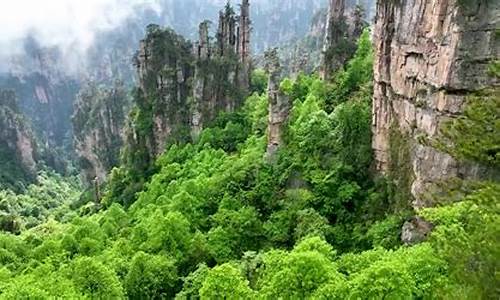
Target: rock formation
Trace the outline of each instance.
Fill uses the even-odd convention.
[[[0,184],[0,188],[11,188],[17,191],[22,190],[25,184],[34,181],[36,175],[37,147],[31,131],[20,112],[17,104],[15,92],[6,90],[0,90]]]
[[[404,223],[402,230],[401,237],[401,241],[407,245],[412,245],[420,243],[426,240],[428,236],[432,231],[434,227],[434,225],[428,222],[422,218],[417,216],[408,221]]]
[[[191,44],[182,37],[169,29],[162,29],[156,25],[150,25],[145,39],[141,41],[140,48],[137,54],[135,63],[139,80],[139,87],[135,95],[136,108],[132,128],[134,137],[141,136],[144,140],[150,156],[154,157],[163,152],[168,139],[180,139],[185,136],[188,131],[188,98],[191,93],[190,86],[190,79],[193,73],[192,62]]]
[[[71,130],[71,112],[73,99],[78,90],[79,86],[74,77],[70,76],[65,72],[64,57],[62,50],[56,47],[44,47],[39,44],[34,37],[29,36],[25,39],[23,53],[11,58],[8,62],[9,68],[8,72],[0,75],[0,88],[13,89],[16,93],[20,110],[33,123],[33,130],[43,145],[49,148],[64,147]]]
[[[204,21],[199,25],[199,40],[193,44],[169,29],[163,29],[156,25],[148,26],[146,38],[142,41],[135,59],[135,65],[137,69],[139,85],[134,97],[136,106],[132,113],[127,140],[129,158],[146,166],[148,161],[152,160],[165,150],[167,144],[171,142],[189,141],[196,138],[204,126],[216,118],[220,112],[232,112],[243,104],[243,100],[248,92],[251,67],[249,0],[242,0],[241,13],[238,17],[229,3],[220,13],[216,38],[213,43],[209,35],[209,21]],[[141,158],[132,158],[136,153],[141,153]]]
[[[336,57],[335,53],[340,53],[343,49],[340,48],[347,29],[345,17],[345,0],[329,0],[329,5],[325,31],[325,37],[322,56],[322,63],[320,71],[320,74],[322,78],[326,79],[338,68],[344,64]]]
[[[331,38],[334,28],[332,24],[335,23],[332,19],[333,13],[329,13],[329,9],[322,9],[317,11],[314,15],[311,22],[309,30],[302,39],[294,40],[280,46],[279,51],[283,67],[283,74],[293,77],[302,72],[308,74],[319,70],[323,78],[327,78],[326,74],[330,74],[344,62],[351,58],[356,49],[356,43],[365,27],[369,25],[368,19],[369,8],[376,2],[373,0],[367,0],[365,1],[345,1],[344,23],[337,29],[342,29],[340,43],[334,44]],[[332,69],[328,72],[326,68]]]
[[[373,115],[373,147],[375,152],[377,169],[397,181],[400,188],[408,190],[407,200],[413,196],[413,207],[417,208],[429,205],[426,193],[433,188],[436,182],[453,178],[472,178],[480,175],[478,168],[455,160],[451,156],[436,149],[427,140],[438,138],[440,125],[445,121],[460,115],[467,95],[483,88],[500,84],[498,80],[487,75],[488,64],[500,58],[500,47],[498,35],[500,27],[500,2],[484,0],[467,1],[449,0],[403,0],[401,1],[378,1],[374,40],[376,53]]]
[[[266,70],[269,74],[268,87],[269,109],[267,157],[272,158],[279,147],[282,143],[282,134],[283,126],[289,115],[290,105],[289,97],[280,90],[281,76],[282,72],[278,55],[277,49],[267,51],[265,55],[266,65]]]
[[[323,47],[321,55],[321,61],[319,71],[322,78],[327,80],[350,59],[355,52],[356,48],[356,44],[363,30],[368,24],[365,20],[365,10],[360,4],[352,7],[346,7],[346,0],[330,0],[328,12],[325,22]]]
[[[250,5],[248,0],[242,0],[240,16],[236,16],[232,7],[228,4],[219,14],[219,21],[215,44],[210,43],[209,30],[209,21],[201,22],[199,30],[199,40],[195,43],[194,52],[196,64],[193,87],[193,103],[191,103],[191,125],[193,138],[197,136],[207,122],[214,119],[220,111],[232,112],[242,104],[242,100],[249,89],[251,68],[250,27]]]
[[[80,92],[75,103],[75,112],[72,119],[74,138],[74,146],[80,167],[82,180],[85,185],[89,186],[96,180],[101,183],[104,182],[108,173],[111,169],[119,164],[120,150],[123,144],[123,130],[125,123],[126,110],[128,106],[127,97],[124,86],[120,83],[116,83],[113,88],[105,88],[94,83],[88,83]]]

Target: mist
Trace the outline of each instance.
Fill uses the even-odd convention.
[[[24,54],[27,38],[42,48],[57,47],[66,61],[78,61],[92,44],[97,33],[115,28],[128,18],[133,16],[139,6],[146,6],[158,10],[158,0],[43,0],[23,0],[7,1],[0,2],[0,70],[6,71],[13,56]],[[75,67],[74,62],[68,65]]]

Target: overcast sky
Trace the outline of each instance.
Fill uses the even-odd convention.
[[[112,28],[118,25],[123,19],[132,14],[134,5],[138,4],[149,3],[154,6],[155,0],[0,0],[0,46],[4,51],[13,51],[12,47],[16,47],[17,41],[31,32],[45,45],[66,45],[77,42],[84,48],[91,44],[93,37],[93,33],[97,30]]]

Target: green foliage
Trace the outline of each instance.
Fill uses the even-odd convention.
[[[201,264],[196,270],[188,275],[184,280],[183,288],[181,292],[176,295],[176,299],[181,299],[185,300],[190,299],[200,299],[199,294],[200,289],[201,289],[210,269],[208,268],[206,264]]]
[[[248,137],[250,128],[246,116],[237,113],[227,114],[221,113],[213,123],[214,124],[201,133],[198,143],[202,145],[208,145],[215,149],[222,149],[227,152],[235,152],[239,144],[243,143]]]
[[[374,247],[382,247],[387,249],[391,249],[400,246],[400,242],[399,238],[401,229],[403,225],[403,221],[402,218],[395,215],[392,215],[381,221],[376,222],[367,230],[366,236],[371,242]]]
[[[139,252],[133,257],[129,271],[125,279],[124,285],[128,297],[134,299],[146,298],[149,299],[156,299],[173,298],[176,285],[178,279],[175,265],[175,261],[163,255],[149,255],[143,252]]]
[[[68,221],[74,214],[71,210],[71,205],[77,201],[80,190],[76,178],[63,178],[59,175],[51,172],[41,172],[37,178],[37,183],[28,186],[23,194],[16,194],[8,190],[0,191],[0,222],[2,230],[14,232],[24,229],[34,227],[46,221],[51,218],[62,221]]]
[[[454,286],[460,289],[456,291],[446,291],[457,296],[468,298],[472,297],[483,298],[495,298],[499,296],[497,271],[499,267],[498,257],[500,257],[498,237],[500,230],[500,224],[498,200],[500,196],[500,185],[496,183],[487,183],[465,197],[462,202],[452,204],[448,206],[427,209],[422,212],[423,216],[436,224],[431,240],[438,254],[449,263],[451,279],[455,282]]]
[[[260,96],[255,93],[247,98],[244,108],[245,114],[251,126],[252,132],[253,133],[259,136],[263,135],[267,131],[268,103],[267,95],[264,94]]]
[[[284,253],[280,251],[272,251],[265,254],[263,259],[265,267],[263,269],[259,283],[261,290],[261,295],[265,298],[279,298],[277,297],[304,299],[312,296],[317,289],[322,285],[331,282],[341,282],[345,279],[336,269],[331,259],[334,257],[334,253],[330,246],[317,237],[310,240],[305,240],[289,253]]]
[[[493,77],[500,78],[500,60],[497,60],[493,62],[489,65],[489,74]],[[496,35],[497,35],[496,37],[497,39],[500,34],[497,30]]]
[[[370,38],[370,31],[367,27],[363,32],[358,42],[358,46],[353,58],[348,63],[345,68],[338,71],[335,75],[333,81],[333,86],[328,94],[328,98],[327,102],[330,110],[339,104],[349,100],[349,96],[358,91],[365,89],[371,90],[371,83],[373,79],[373,53],[372,42]],[[371,92],[369,92],[369,96],[371,96]]]
[[[90,258],[77,258],[72,265],[72,277],[76,287],[80,290],[83,295],[96,298],[123,298],[123,289],[116,275],[102,264]]]
[[[293,101],[293,108],[284,129],[284,145],[278,150],[276,162],[266,161],[267,97],[256,93],[249,97],[241,110],[215,119],[201,134],[197,142],[173,144],[153,163],[143,150],[148,140],[137,140],[131,160],[114,170],[104,201],[105,209],[90,211],[76,218],[65,203],[75,194],[72,184],[51,175],[42,175],[41,185],[30,187],[26,196],[0,191],[0,212],[8,211],[15,219],[37,218],[29,225],[25,220],[15,231],[18,235],[0,233],[0,299],[102,298],[251,299],[429,299],[437,298],[498,299],[498,246],[500,189],[498,183],[478,183],[457,192],[440,207],[418,212],[436,226],[428,241],[412,247],[400,245],[401,224],[407,219],[403,196],[395,197],[395,191],[408,192],[411,175],[394,165],[392,176],[400,179],[397,186],[387,185],[385,180],[374,181],[369,171],[372,163],[371,142],[370,83],[372,77],[352,73],[371,62],[366,32],[356,55],[334,84],[329,86],[314,76],[301,75],[295,80],[284,80],[280,87]],[[403,135],[393,132],[391,137],[394,157],[403,162],[410,150]],[[149,115],[136,123],[147,136]],[[162,34],[159,28],[150,26],[150,36]],[[484,102],[487,109],[493,107],[490,102]],[[341,95],[334,102],[331,95]],[[154,51],[169,50],[165,46]],[[480,147],[477,154],[486,153]],[[469,159],[483,159],[478,155]]]
[[[479,162],[485,165],[498,168],[500,164],[500,125],[500,89],[482,91],[476,95],[469,96],[467,102],[463,115],[446,123],[442,129],[443,137],[438,146],[456,157],[460,159],[470,160]]]
[[[220,263],[233,259],[239,258],[245,252],[249,250],[259,250],[263,233],[262,225],[259,219],[259,215],[254,208],[249,208],[243,207],[237,211],[222,209],[217,212],[213,217],[214,226],[208,233],[208,244],[216,261]]]
[[[267,81],[268,79],[265,71],[261,69],[257,69],[252,72],[251,79],[250,92],[251,94],[256,93],[259,95],[264,94],[267,88]]]
[[[239,270],[230,264],[222,264],[209,271],[203,283],[199,293],[201,299],[253,299],[253,291],[250,289],[248,281],[244,279]]]

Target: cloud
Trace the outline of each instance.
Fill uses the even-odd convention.
[[[134,5],[154,2],[152,0],[40,0],[1,0],[0,7],[0,44],[5,44],[13,42],[29,33],[35,33],[39,39],[48,45],[59,45],[77,42],[84,46],[91,45],[94,33],[98,30],[103,30],[112,28],[118,25],[127,17],[133,13]]]
[[[137,5],[149,5],[157,8],[157,0],[0,0],[0,59],[3,59],[4,65],[8,57],[22,53],[24,40],[28,36],[34,37],[39,44],[44,47],[59,46],[63,52],[79,50],[83,53],[92,45],[96,32],[112,29],[118,26],[127,18],[133,15]]]

